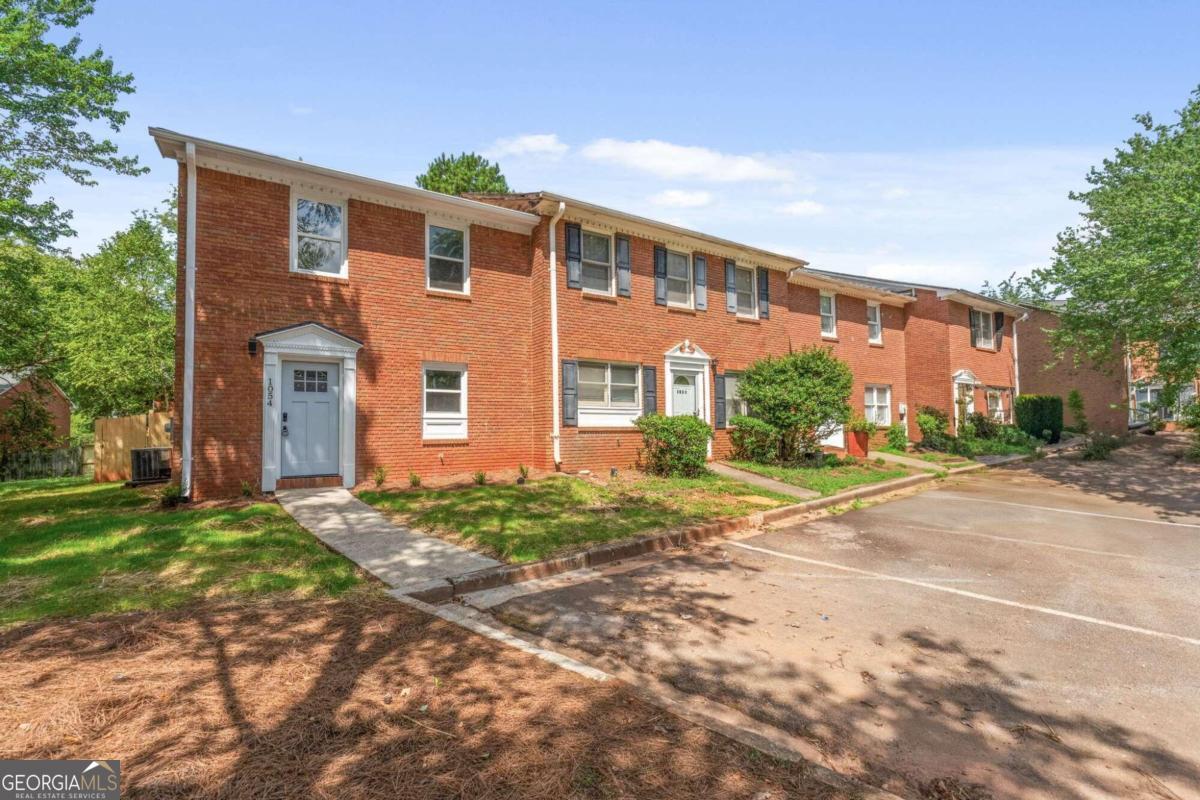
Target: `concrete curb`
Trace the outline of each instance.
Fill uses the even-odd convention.
[[[551,576],[563,572],[597,566],[645,554],[674,548],[775,522],[860,499],[875,496],[936,481],[940,476],[933,473],[925,473],[860,487],[842,493],[755,513],[747,516],[604,544],[580,552],[528,564],[497,566],[433,581],[405,594],[410,597],[431,604],[444,603],[469,593]]]

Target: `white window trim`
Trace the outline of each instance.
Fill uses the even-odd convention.
[[[737,317],[749,319],[758,319],[759,315],[758,302],[758,270],[753,267],[748,267],[735,264],[735,273],[734,277],[735,281],[735,308]],[[741,270],[749,271],[751,278],[751,309],[748,313],[736,309],[736,286],[737,272]]]
[[[890,426],[892,422],[891,403],[892,405],[892,389],[891,385],[881,384],[868,384],[864,386],[864,413],[868,406],[866,402],[866,392],[871,391],[874,395],[877,402],[878,397],[880,390],[886,394],[886,401],[883,405],[885,412],[885,418],[883,421],[873,420],[878,426]],[[876,402],[869,405],[878,409],[880,404]]]
[[[824,314],[822,313],[819,305],[818,309],[821,337],[827,339],[833,339],[837,338],[837,294],[832,292],[820,291],[820,297],[830,299],[830,316],[833,324],[832,331],[828,332],[824,331]]]
[[[685,303],[671,302],[670,297],[670,281],[669,264],[666,278],[667,284],[667,306],[673,308],[694,309],[695,297],[695,291],[694,278],[695,272],[694,255],[668,249],[666,250],[668,261],[672,254],[683,257],[687,266],[687,274],[686,278],[688,299]]]
[[[607,297],[616,296],[615,235],[593,230],[581,228],[580,239],[580,277],[581,289],[583,293]],[[599,264],[600,262],[587,260],[583,256],[584,248],[583,239],[587,234],[608,239],[609,243],[609,259],[608,268],[609,284],[607,292],[583,286],[583,270],[586,263]]]
[[[425,228],[425,286],[428,291],[459,295],[470,296],[470,225],[427,216]],[[455,290],[432,286],[430,277],[431,253],[431,239],[430,226],[460,231],[463,235],[463,270],[464,278],[462,290]],[[437,256],[446,260],[454,260],[441,256]]]
[[[289,224],[290,228],[289,251],[289,272],[300,274],[344,278],[348,278],[348,203],[345,197],[300,189],[293,185],[290,189],[290,209]],[[337,205],[341,210],[342,231],[341,242],[341,263],[339,271],[335,273],[301,269],[298,263],[298,236],[297,204],[300,199],[331,205]]]
[[[979,314],[981,321],[987,319],[987,327],[990,333],[989,336],[982,336],[983,324],[980,325],[980,337],[973,339],[973,346],[978,349],[991,350],[996,351],[994,319],[992,312],[972,307],[969,312],[972,314]]]
[[[995,420],[1002,423],[1007,421],[1003,402],[1004,396],[1004,390],[997,388],[987,388],[985,391],[985,402],[987,403],[989,415]],[[994,414],[991,408],[991,401],[994,395],[997,401],[996,411]]]
[[[731,376],[734,380],[735,385],[740,385],[741,380],[745,373],[741,371],[727,371],[722,374],[725,382],[726,418],[728,427],[737,427],[728,425],[728,419],[740,414],[734,413],[733,405],[735,402],[739,403],[746,404],[746,400],[739,398],[735,399],[732,392],[730,390],[728,381]],[[748,415],[749,408],[747,403],[744,415]]]
[[[578,426],[582,428],[593,427],[634,427],[634,421],[643,414],[642,402],[643,394],[641,365],[627,362],[583,359],[578,362],[579,367],[586,365],[605,365],[605,392],[606,400],[603,404],[593,401],[585,402],[581,398],[578,402]],[[635,368],[635,398],[633,405],[613,405],[611,401],[611,369],[613,365]],[[577,379],[577,387],[583,383],[582,379]]]
[[[462,363],[432,362],[423,362],[420,374],[420,399],[422,410],[422,437],[426,440],[463,440],[468,438],[468,409],[469,371],[467,365]],[[432,371],[456,371],[461,373],[461,403],[459,412],[427,412],[427,372]]]
[[[880,303],[872,301],[867,301],[867,314],[868,342],[871,344],[883,344],[883,335],[882,312]],[[872,336],[870,331],[871,325],[871,309],[875,311],[878,328],[878,336]],[[836,325],[836,314],[835,316],[835,327]]]

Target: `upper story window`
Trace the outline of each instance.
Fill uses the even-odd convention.
[[[427,289],[467,294],[470,289],[469,256],[469,236],[467,228],[451,227],[446,224],[431,223],[427,224]]]
[[[757,305],[756,274],[753,268],[737,266],[735,270],[736,312],[739,316],[757,317]]]
[[[820,313],[821,335],[828,338],[836,337],[837,333],[836,328],[837,319],[836,310],[836,296],[831,293],[821,292],[820,297]]]
[[[868,302],[867,307],[867,317],[868,339],[869,343],[876,344],[881,344],[883,339],[881,316],[881,306],[877,303]]]
[[[973,345],[978,348],[995,349],[994,317],[990,312],[971,308],[970,313],[970,320]]]
[[[619,408],[636,408],[639,404],[639,369],[637,365],[596,362],[578,362],[578,399],[580,406]]]
[[[304,195],[294,192],[292,196],[291,225],[292,270],[296,271],[345,277],[347,273],[346,242],[345,232],[346,208],[344,201]]]
[[[667,305],[688,308],[692,308],[692,271],[691,260],[688,255],[667,250],[666,258],[667,264]]]
[[[582,231],[582,289],[589,291],[606,294],[613,294],[613,288],[612,237],[588,231]]]

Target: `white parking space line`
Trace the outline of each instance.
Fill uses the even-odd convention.
[[[727,542],[725,545],[784,559],[844,571],[850,573],[880,578],[891,581],[978,600],[1106,627],[1127,632],[1176,641],[1200,647],[1200,640],[1179,635],[1125,624],[1046,607],[1038,606],[964,590],[920,580],[912,579],[795,555],[739,542]]]
[[[1166,563],[1136,555],[1061,544],[1029,539],[1025,539],[973,532],[902,523],[894,523],[895,526],[917,531],[988,539],[1002,542],[1064,550],[1068,551],[1100,556],[1125,559],[1187,569],[1196,569],[1200,567],[1183,565],[1178,563]]]
[[[1200,524],[1145,519],[1125,516],[1075,510],[995,500],[970,496],[960,495],[944,492],[928,492],[923,497],[995,504],[1060,513],[1112,519],[1138,523],[1200,529]]]

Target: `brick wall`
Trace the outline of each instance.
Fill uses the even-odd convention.
[[[1126,432],[1128,424],[1128,390],[1124,363],[1119,345],[1114,345],[1112,365],[1099,368],[1089,364],[1074,366],[1074,353],[1068,350],[1060,360],[1053,351],[1048,333],[1059,326],[1058,314],[1031,308],[1028,320],[1018,324],[1019,337],[1018,352],[1022,393],[1054,395],[1063,398],[1065,423],[1069,425],[1075,422],[1066,405],[1068,395],[1072,389],[1078,389],[1083,398],[1088,422],[1092,428],[1115,434]]]
[[[43,406],[50,412],[55,439],[66,440],[70,434],[70,417],[71,413],[70,404],[66,397],[54,386],[45,386],[36,395]],[[20,396],[35,391],[29,379],[24,379],[0,396],[0,415],[4,414]]]

